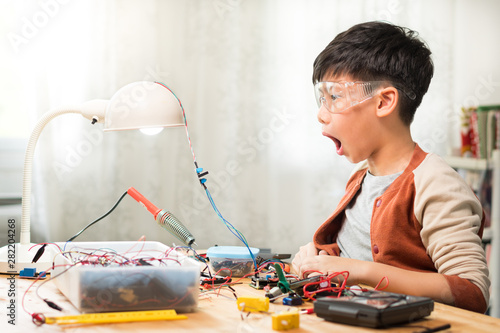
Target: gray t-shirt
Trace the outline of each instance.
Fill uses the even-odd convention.
[[[382,176],[374,176],[367,172],[362,184],[360,192],[355,200],[351,202],[345,211],[345,220],[341,229],[338,235],[337,242],[341,252],[339,256],[367,261],[373,261],[371,249],[370,229],[373,207],[376,198],[382,195],[392,183],[402,172],[390,175]]]

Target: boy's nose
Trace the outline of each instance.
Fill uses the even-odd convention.
[[[318,121],[322,124],[326,124],[327,123],[330,121],[330,113],[323,104],[322,104],[318,111],[317,117]]]

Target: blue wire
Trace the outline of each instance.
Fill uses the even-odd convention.
[[[213,208],[219,217],[230,231],[246,246],[249,251],[251,257],[253,261],[255,269],[258,269],[255,258],[244,236],[225,219],[217,208],[213,200],[211,195],[206,186],[202,182],[202,184],[205,189],[208,198]],[[178,101],[182,111],[185,124],[186,133],[195,164],[196,166],[196,156],[195,156],[188,130],[187,119],[184,108],[180,100],[172,90],[166,85],[162,83],[157,81],[155,82],[161,85],[171,92]],[[198,177],[199,175],[197,170]]]
[[[248,244],[244,236],[230,223],[224,218],[216,206],[210,193],[208,189],[209,188],[205,188],[206,193],[209,200],[213,208],[219,217],[230,231],[246,246],[249,252],[251,257],[254,264],[255,269],[259,268],[257,266],[255,257]]]

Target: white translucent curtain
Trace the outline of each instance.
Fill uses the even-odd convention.
[[[344,158],[336,156],[333,143],[321,136],[311,82],[312,64],[317,54],[340,32],[357,23],[372,20],[385,20],[418,30],[433,50],[436,74],[413,125],[414,138],[430,151],[446,154],[450,137],[445,110],[453,110],[453,40],[455,1],[368,1],[187,0],[165,1],[102,0],[98,1],[54,1],[53,14],[26,43],[19,44],[18,52],[25,65],[22,75],[24,92],[34,119],[52,108],[98,98],[109,99],[122,85],[139,80],[158,80],[172,88],[184,105],[193,146],[199,165],[210,172],[207,185],[222,216],[243,233],[251,246],[272,248],[276,252],[295,253],[300,245],[310,241],[315,230],[334,209],[342,194],[352,167]],[[146,136],[139,132],[102,133],[100,125],[91,125],[82,117],[67,115],[53,121],[42,134],[36,153],[32,221],[34,241],[64,241],[94,219],[105,213],[128,187],[133,186],[159,207],[170,210],[192,231],[200,248],[217,245],[242,245],[217,217],[197,179],[184,129],[168,129],[155,136]],[[111,215],[88,230],[78,240],[135,240],[142,236],[169,244],[179,242],[155,223],[152,215],[127,196]],[[37,1],[27,10],[18,9],[17,15],[32,21],[35,14],[44,10]],[[24,20],[19,20],[19,35]]]

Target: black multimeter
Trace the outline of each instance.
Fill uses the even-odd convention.
[[[349,296],[335,297],[330,296],[319,298],[314,302],[314,311],[317,316],[329,321],[345,324],[378,328],[409,323],[430,315],[434,308],[434,301],[427,297],[421,297],[371,290],[369,291],[356,292]]]

